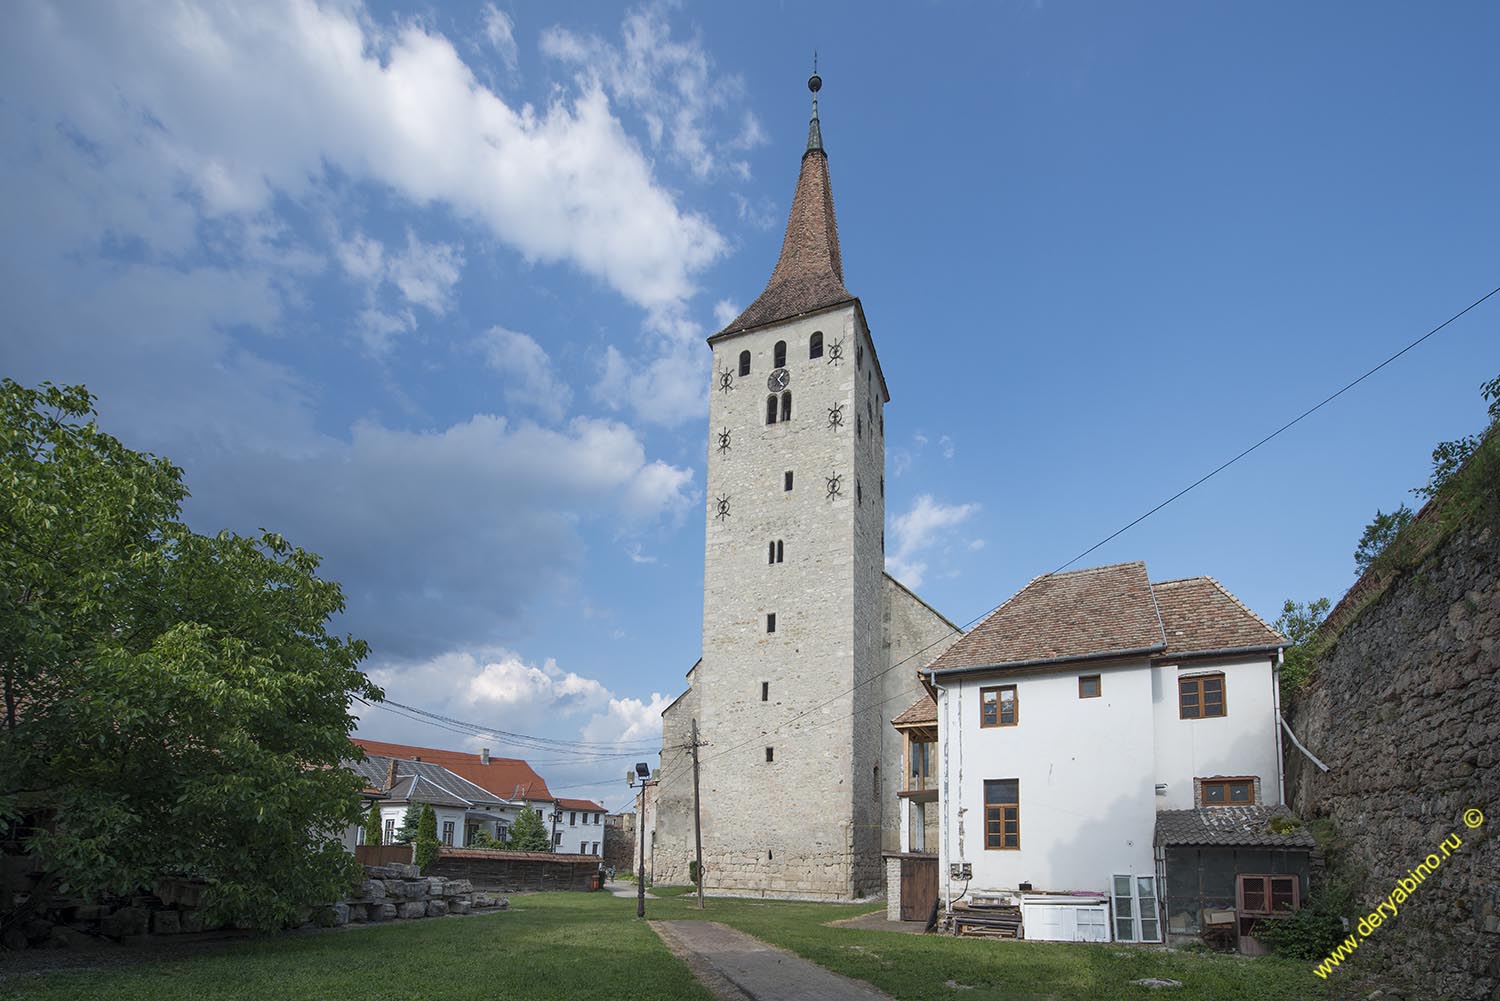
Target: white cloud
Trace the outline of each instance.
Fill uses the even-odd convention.
[[[924,494],[917,497],[908,511],[891,519],[889,532],[895,545],[888,551],[886,561],[887,570],[909,587],[920,587],[928,568],[924,553],[940,540],[945,531],[962,523],[980,509],[978,504],[947,505],[936,501],[931,495]]]
[[[552,421],[561,420],[571,403],[572,391],[555,373],[550,358],[542,347],[528,335],[495,326],[481,340],[489,366],[505,378],[507,399],[533,409]]]
[[[640,421],[669,426],[700,417],[706,412],[711,356],[703,347],[697,336],[683,337],[673,335],[658,337],[656,344],[656,355],[645,361],[631,361],[612,345],[608,346],[600,362],[600,377],[594,388],[594,397],[614,410],[629,409]]]
[[[634,543],[626,548],[626,554],[633,563],[640,564],[655,564],[659,562],[657,557],[646,554],[642,551],[642,546],[638,543]]]
[[[969,541],[967,548],[972,552],[978,552],[984,549],[987,541],[981,538],[976,538]]]
[[[472,751],[488,746],[496,756],[525,757],[544,777],[550,788],[569,796],[620,799],[619,775],[633,760],[654,760],[653,748],[661,739],[661,713],[672,700],[655,691],[645,698],[614,693],[597,679],[562,668],[552,659],[532,663],[513,651],[498,648],[478,651],[456,650],[419,662],[385,662],[367,671],[389,699],[490,728],[567,741],[582,741],[597,745],[589,754],[512,745],[495,735],[477,736],[457,734],[379,707],[362,710],[358,731],[363,737]]]
[[[956,449],[953,440],[947,435],[942,435],[939,439],[939,444],[943,457],[950,460],[955,457]]]
[[[714,305],[714,317],[716,325],[722,329],[735,319],[743,309],[737,303],[728,299],[721,299]]]
[[[486,38],[511,71],[515,71],[517,67],[518,48],[514,36],[514,23],[509,15],[492,4],[486,4],[484,10],[484,30]]]
[[[0,79],[7,92],[30,94],[29,119],[43,130],[53,127],[87,147],[89,156],[140,197],[109,208],[111,227],[158,250],[181,249],[195,238],[195,217],[253,216],[271,210],[278,195],[304,200],[334,173],[385,188],[420,206],[439,202],[536,262],[567,262],[647,309],[679,305],[696,290],[693,276],[725,252],[725,240],[705,217],[679,209],[670,193],[655,182],[650,164],[614,117],[603,84],[585,82],[569,101],[561,94],[544,109],[511,106],[479,82],[448,39],[412,20],[386,31],[357,6],[287,0],[250,6],[166,7],[143,19],[126,7],[22,5],[14,11],[0,50]],[[420,262],[406,289],[423,302],[446,266],[442,260]]]
[[[391,282],[398,288],[407,302],[423,307],[440,317],[452,307],[453,290],[459,279],[463,262],[462,254],[457,247],[447,244],[422,242],[408,229],[408,245],[405,251],[391,260],[389,273]]]
[[[618,45],[593,35],[583,36],[561,27],[549,28],[541,37],[542,52],[577,69],[584,79],[600,82],[617,102],[636,110],[644,119],[653,146],[664,147],[667,153],[702,179],[726,169],[741,177],[749,177],[749,165],[736,155],[768,141],[755,115],[747,109],[739,111],[737,129],[728,139],[714,140],[712,119],[744,97],[744,84],[739,76],[718,74],[700,39],[675,40],[664,3],[651,3],[627,12]]]
[[[459,248],[449,244],[423,242],[408,228],[406,250],[392,255],[379,240],[360,233],[336,243],[335,254],[346,275],[363,289],[365,306],[356,317],[360,338],[370,353],[378,356],[387,354],[394,345],[397,335],[415,330],[418,323],[411,306],[419,306],[435,317],[444,315],[453,305],[453,291],[461,275],[463,258]],[[401,301],[396,303],[385,291],[394,288]]]

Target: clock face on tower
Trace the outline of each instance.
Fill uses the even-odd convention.
[[[790,372],[785,368],[777,368],[771,372],[767,380],[768,388],[773,392],[778,392],[784,390],[788,387],[790,379]]]

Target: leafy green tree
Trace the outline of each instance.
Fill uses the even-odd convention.
[[[415,843],[414,862],[423,872],[436,860],[439,850],[436,815],[430,804],[423,804]]]
[[[403,816],[402,821],[394,833],[393,843],[400,844],[411,844],[418,835],[422,812],[422,807],[417,804],[409,804]]]
[[[551,851],[552,841],[539,814],[527,804],[520,812],[510,831],[510,848],[519,851]]]
[[[330,634],[327,620],[345,607],[339,585],[316,576],[319,559],[276,536],[196,535],[181,521],[182,472],[165,459],[131,450],[96,426],[92,397],[80,386],[27,388],[4,379],[0,391],[0,850],[31,853],[40,863],[39,901],[60,885],[86,897],[130,893],[163,875],[182,874],[206,881],[208,905],[219,914],[270,928],[291,919],[302,906],[337,899],[357,869],[338,839],[360,816],[359,780],[339,763],[351,756],[349,701],[383,697],[357,667],[368,651],[364,642]],[[27,904],[0,903],[0,927],[25,921]]]
[[[1281,615],[1274,624],[1275,628],[1291,642],[1285,651],[1281,674],[1282,701],[1287,703],[1306,683],[1313,671],[1317,653],[1314,642],[1315,635],[1331,606],[1328,598],[1322,597],[1304,604],[1288,598],[1284,603]]]
[[[1481,395],[1487,402],[1488,423],[1484,432],[1441,443],[1432,451],[1433,469],[1427,484],[1412,491],[1416,495],[1425,498],[1431,498],[1444,489],[1458,470],[1479,450],[1488,436],[1492,435],[1500,424],[1500,375],[1481,386]]]
[[[1387,513],[1377,510],[1376,516],[1365,528],[1354,555],[1356,574],[1362,576],[1391,545],[1402,531],[1411,523],[1414,513],[1403,503],[1394,511]]]
[[[370,845],[381,845],[383,836],[383,828],[381,814],[378,803],[372,802],[366,817],[364,826],[365,832],[365,844]]]

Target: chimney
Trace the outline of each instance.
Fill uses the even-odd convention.
[[[421,758],[420,755],[412,755],[411,760],[415,762],[421,762]]]
[[[397,761],[394,759],[389,759],[387,768],[385,786],[387,792],[396,784],[397,774]]]
[[[490,753],[488,747],[483,747],[480,751],[479,756],[481,765],[488,765],[490,762]]]

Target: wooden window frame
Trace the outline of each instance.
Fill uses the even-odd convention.
[[[984,832],[984,851],[1020,851],[1019,822],[1019,779],[1000,779],[998,780],[984,780],[986,789],[991,782],[1014,782],[1016,786],[1016,802],[989,804],[986,791],[984,806],[985,827]],[[1012,822],[1015,826],[1014,843],[1006,845],[1006,833],[1004,829],[1006,822]],[[991,824],[995,825],[995,833],[999,838],[1001,844],[991,845]]]
[[[454,847],[455,827],[455,821],[444,821],[442,827],[442,831],[440,839],[441,844],[450,847]]]
[[[751,355],[749,351],[745,350],[740,353],[738,363],[738,369],[740,377],[745,377],[749,375],[751,371]]]
[[[1199,807],[1212,808],[1235,806],[1256,806],[1256,776],[1234,776],[1232,777],[1217,777],[1210,779],[1197,779]],[[1236,784],[1245,784],[1249,790],[1249,800],[1238,803],[1231,798],[1231,787]],[[1224,798],[1223,802],[1210,802],[1206,796],[1209,786],[1224,786]]]
[[[786,367],[786,361],[787,343],[784,341],[778,341],[773,348],[773,369]]]
[[[1301,877],[1295,874],[1237,874],[1236,879],[1236,907],[1239,915],[1249,917],[1270,917],[1283,916],[1300,910]],[[1290,881],[1292,888],[1292,909],[1278,911],[1274,909],[1274,888],[1276,881]],[[1245,903],[1245,886],[1247,881],[1260,881],[1265,910],[1249,910]]]
[[[1102,697],[1102,675],[1098,674],[1084,675],[1078,677],[1079,691],[1079,699],[1097,698]],[[1096,686],[1096,691],[1091,695],[1085,693],[1084,688],[1085,682],[1090,680],[1094,681]]]
[[[904,783],[904,792],[919,792],[928,790],[930,782],[935,790],[936,786],[932,773],[933,757],[936,747],[936,740],[918,740],[908,735],[907,741]],[[916,771],[918,764],[925,767],[925,771]],[[920,752],[916,750],[919,746],[927,749]]]
[[[810,336],[809,343],[809,360],[815,359],[823,357],[824,349],[824,334],[820,331],[816,331]]]
[[[1017,726],[1019,722],[1019,702],[1016,684],[989,686],[980,689],[980,722],[981,728],[992,728]],[[995,699],[996,713],[994,722],[986,722],[985,715],[985,707],[986,697],[991,691],[996,693]],[[1012,693],[1013,719],[1009,722],[1004,722],[1002,708],[1004,704],[1003,693],[1006,689]]]
[[[1223,718],[1227,716],[1227,686],[1224,671],[1178,676],[1179,718],[1186,720],[1209,719]],[[1206,713],[1203,695],[1204,683],[1216,679],[1219,683],[1219,711],[1215,713]],[[1197,712],[1188,716],[1185,697],[1191,687]]]

